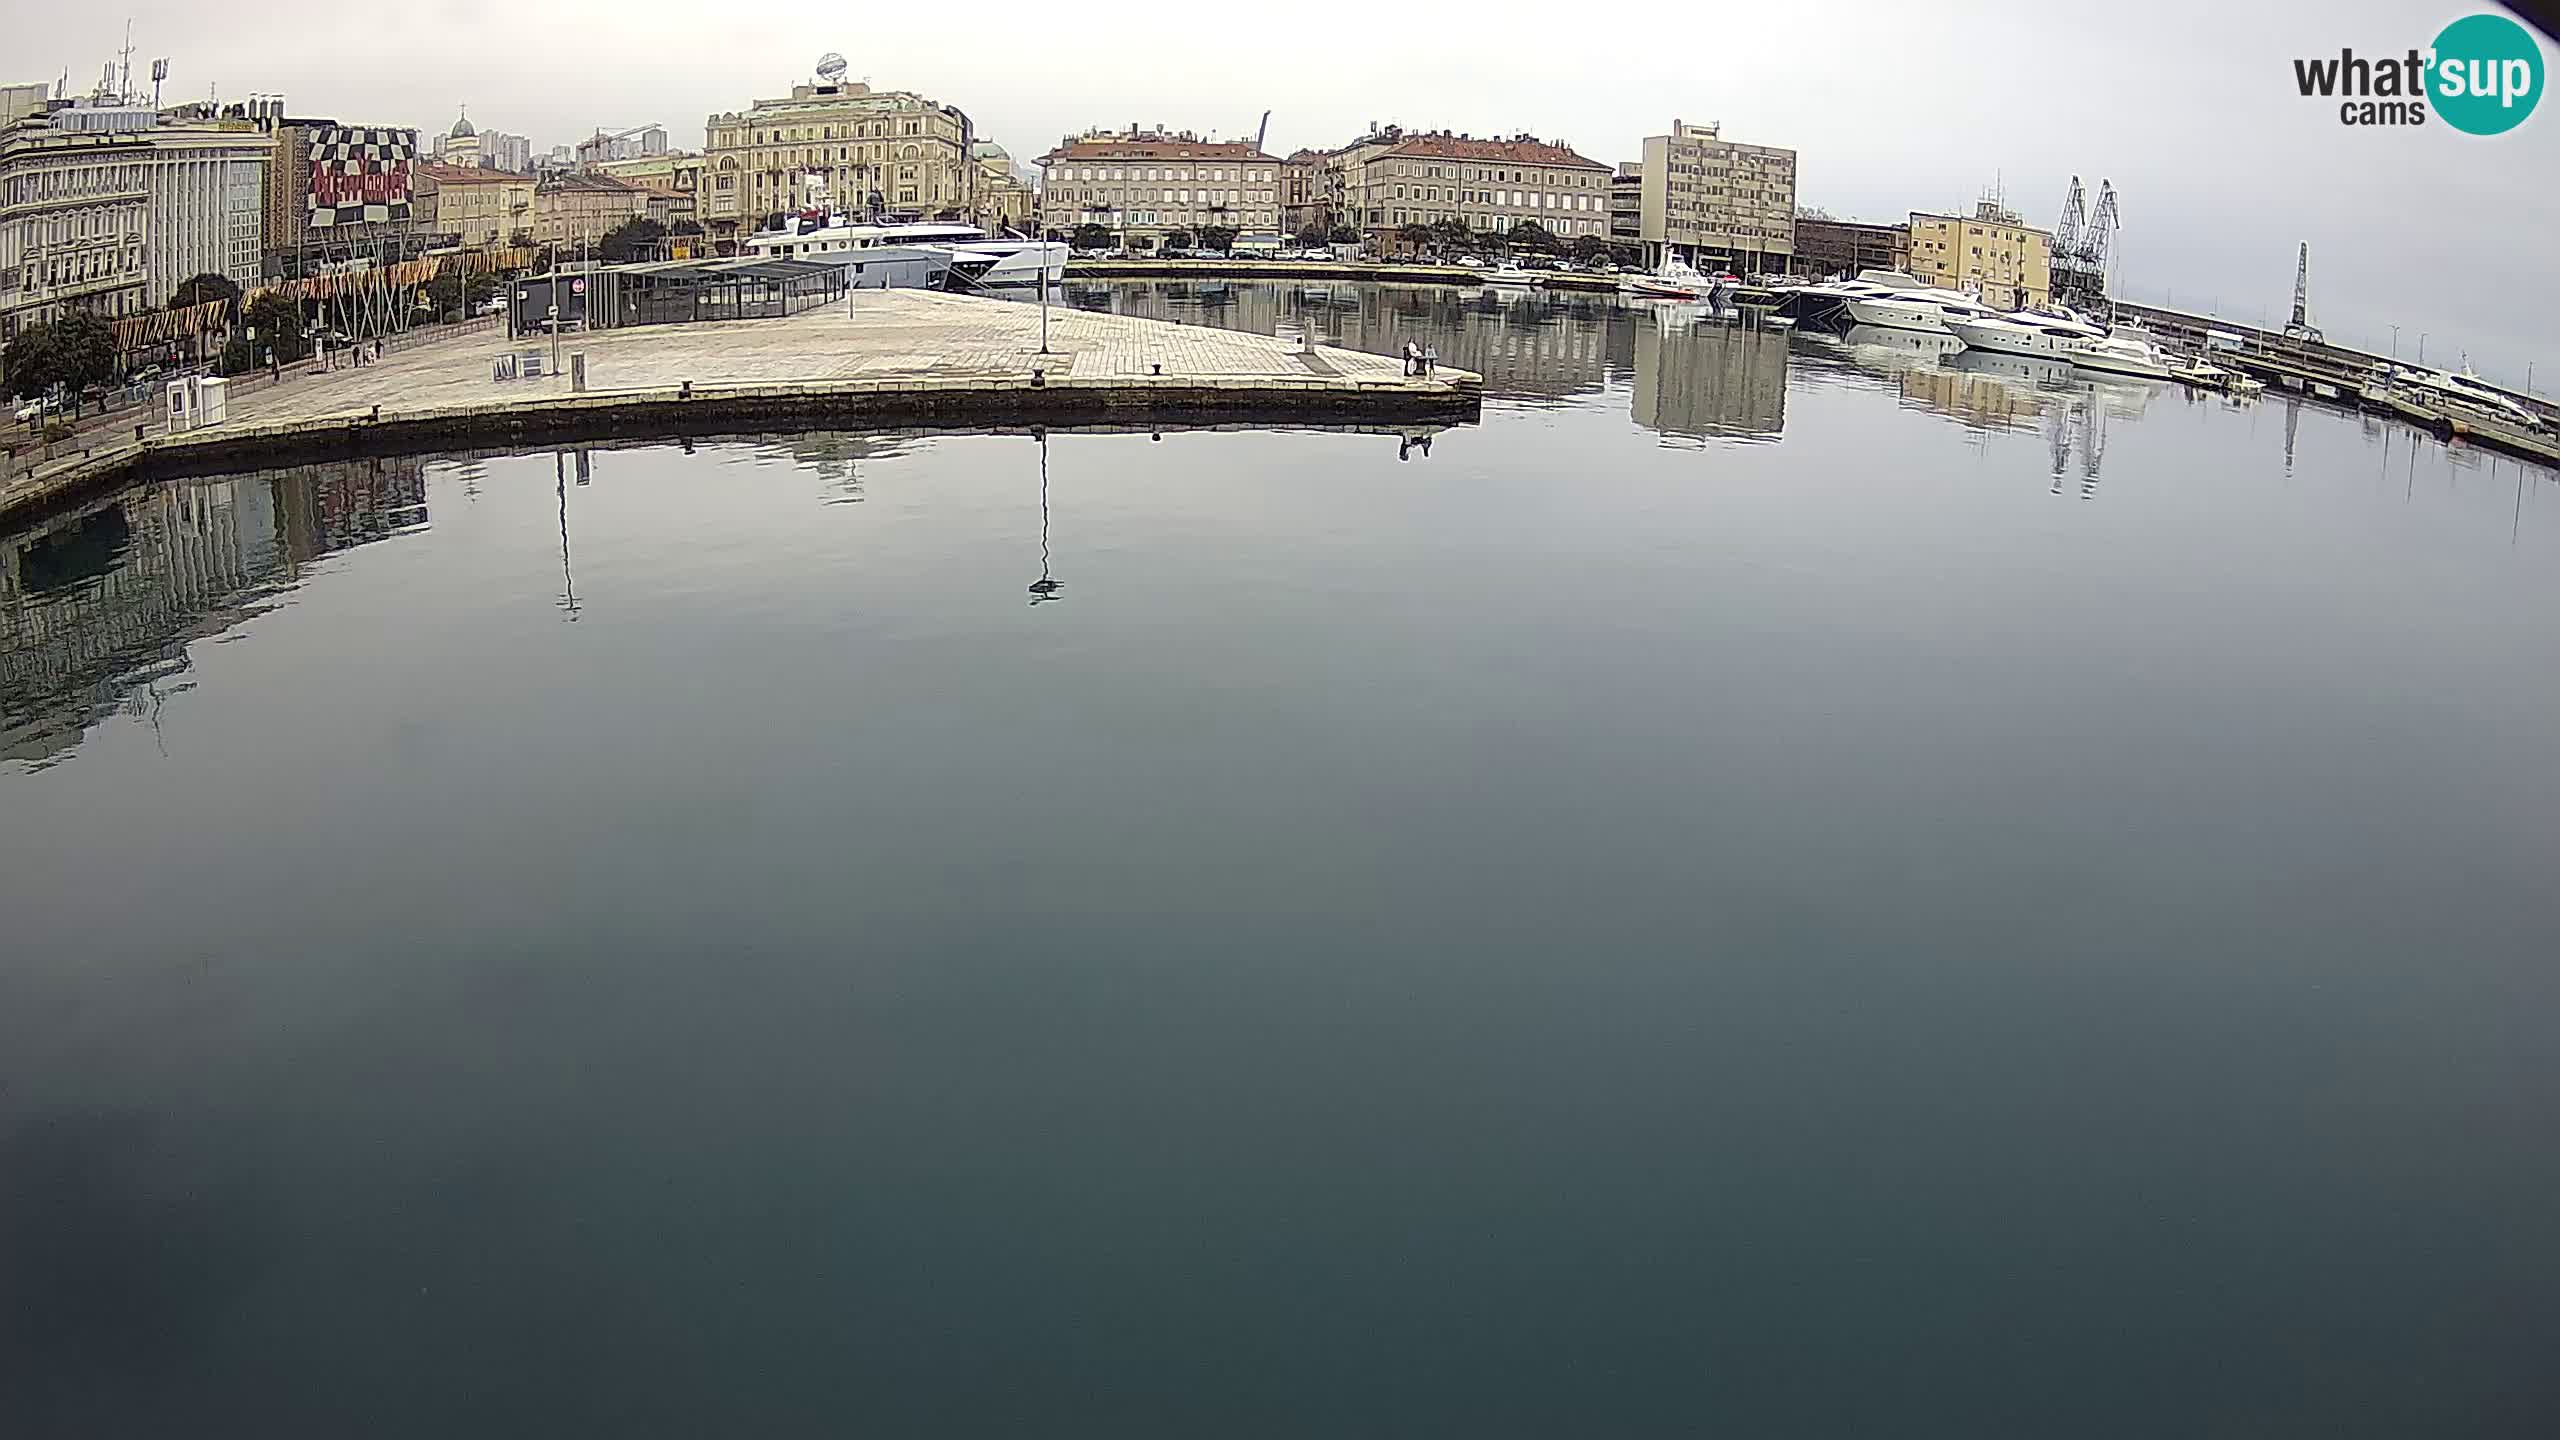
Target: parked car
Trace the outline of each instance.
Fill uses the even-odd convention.
[[[32,424],[66,407],[57,397],[46,396],[30,402],[18,408],[15,413],[17,423]]]

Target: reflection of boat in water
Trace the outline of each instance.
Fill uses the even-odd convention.
[[[1862,350],[1884,352],[1923,358],[1933,358],[1950,354],[1963,348],[1962,342],[1946,331],[1924,331],[1856,323],[1837,337],[1844,343]]]
[[[2067,360],[1982,350],[1968,347],[1947,355],[1942,363],[1954,369],[2025,382],[2039,389],[2059,389],[2073,386],[2079,378]]]

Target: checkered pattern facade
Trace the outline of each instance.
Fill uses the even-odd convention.
[[[406,222],[410,214],[410,179],[417,152],[417,132],[413,129],[340,127],[316,131],[310,144],[311,186],[308,223],[312,229],[385,222]]]

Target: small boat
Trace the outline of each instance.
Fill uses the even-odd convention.
[[[1510,263],[1506,263],[1491,270],[1482,272],[1482,283],[1489,287],[1512,288],[1525,288],[1542,284],[1545,278],[1540,274]]]
[[[1620,278],[1620,293],[1638,297],[1680,300],[1713,300],[1718,298],[1718,283],[1716,279],[1675,258],[1666,259],[1659,269],[1650,273],[1632,272]]]

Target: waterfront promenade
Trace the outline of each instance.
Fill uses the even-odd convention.
[[[508,354],[554,353],[549,337],[515,339],[489,329],[415,346],[370,364],[243,388],[225,424],[182,434],[104,434],[86,450],[13,471],[0,484],[0,516],[45,505],[137,469],[204,469],[290,456],[650,434],[714,433],[721,425],[918,425],[1266,419],[1282,424],[1473,418],[1481,377],[1443,367],[1433,378],[1407,377],[1398,358],[1164,321],[1049,306],[1046,355],[1037,304],[905,290],[859,292],[851,302],[785,318],[642,327],[560,337],[559,355],[586,354],[587,389],[574,393],[566,376],[493,381],[492,364]]]

